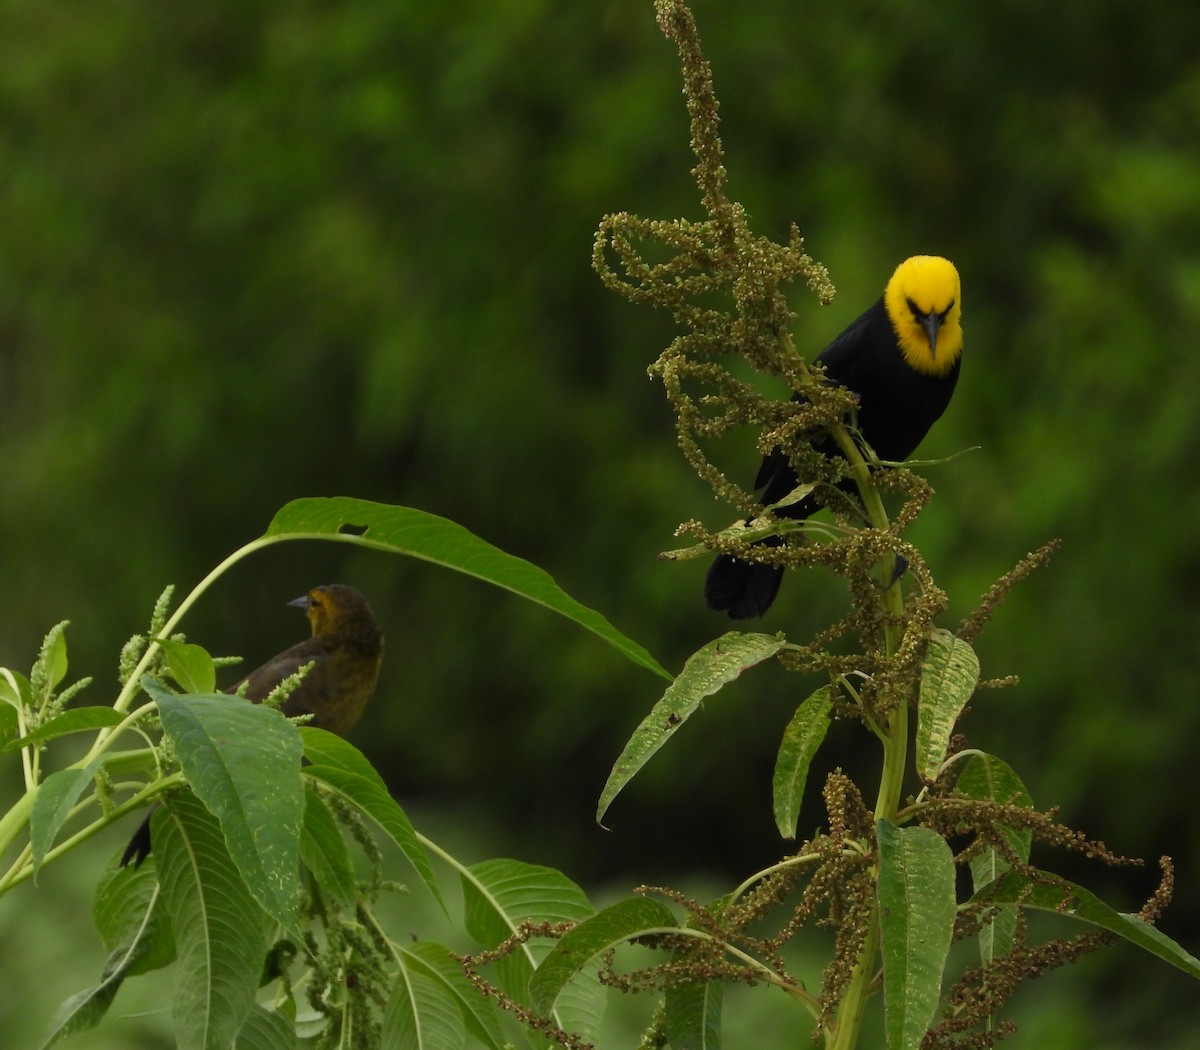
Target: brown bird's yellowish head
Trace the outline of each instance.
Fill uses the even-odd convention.
[[[327,584],[314,587],[307,594],[288,603],[292,607],[305,609],[313,637],[359,626],[375,626],[374,616],[363,594],[355,588],[342,584]]]
[[[887,284],[884,295],[885,309],[897,336],[899,346],[909,366],[918,372],[935,376],[943,376],[950,372],[960,357],[963,345],[961,322],[961,291],[959,273],[949,260],[935,256],[913,256],[901,263]]]

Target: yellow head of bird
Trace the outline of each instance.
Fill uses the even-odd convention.
[[[959,359],[963,343],[961,323],[961,290],[958,272],[950,260],[935,256],[912,256],[900,264],[887,284],[884,294],[885,309],[895,331],[899,346],[910,367],[921,373],[937,376],[947,375]]]

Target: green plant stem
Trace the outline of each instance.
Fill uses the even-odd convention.
[[[27,790],[36,784],[37,778],[35,762],[37,754],[31,754],[30,749],[21,748],[21,757],[25,785]],[[20,688],[12,672],[7,668],[0,668],[0,675],[7,683],[10,691],[15,698],[19,698],[21,694]],[[16,705],[17,727],[17,733],[18,737],[25,735],[28,731],[23,703],[18,700]]]
[[[878,926],[878,905],[873,903],[867,931],[851,976],[851,980],[842,997],[835,1019],[826,1039],[827,1050],[852,1050],[857,1044],[878,948],[879,931]]]
[[[28,822],[36,791],[35,789],[27,792],[15,801],[8,811],[0,817],[0,853],[4,852],[20,831]],[[0,895],[11,884],[13,872],[11,871],[0,879]]]
[[[47,852],[42,861],[42,866],[61,856],[127,813],[140,808],[148,801],[161,795],[170,788],[184,781],[181,773],[175,773],[150,785],[107,813],[102,820],[98,820],[82,828]],[[30,862],[31,847],[27,844],[5,874],[0,877],[0,896],[16,885],[31,877],[35,873]],[[27,820],[36,793],[29,793],[21,798],[0,821],[0,825],[11,820],[14,827],[19,829]],[[95,803],[95,799],[87,799],[76,806],[73,813],[81,812]]]
[[[169,638],[187,613],[203,593],[222,575],[236,563],[249,555],[274,543],[292,537],[264,536],[250,542],[228,556],[206,575],[191,591],[165,623],[159,633],[160,637]],[[113,705],[114,709],[122,713],[126,711],[140,687],[140,681],[160,647],[158,640],[152,639]],[[90,755],[98,754],[104,750],[103,745],[107,738],[106,731],[101,731]]]
[[[826,1042],[829,1050],[851,1050],[857,1043],[870,987],[876,966],[880,932],[877,900],[873,901],[863,942]],[[883,761],[874,813],[876,822],[894,817],[900,805],[908,750],[908,707],[906,699],[902,699],[889,714],[883,739]],[[883,530],[889,526],[881,496],[871,477],[870,468],[848,431],[842,425],[831,427],[831,433],[849,463],[872,526]],[[903,616],[904,605],[901,581],[894,578],[895,555],[889,555],[882,566],[885,579],[892,581],[881,594],[881,600],[891,622],[884,632],[885,655],[889,658],[895,653],[900,633],[899,622]]]

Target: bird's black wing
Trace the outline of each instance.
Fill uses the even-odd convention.
[[[857,393],[880,365],[875,355],[864,352],[864,348],[877,341],[886,344],[887,340],[894,339],[882,297],[845,328],[816,358],[815,362],[824,366],[828,380]]]
[[[782,568],[761,563],[747,562],[729,555],[719,555],[711,565],[705,581],[705,597],[708,608],[728,613],[733,619],[747,619],[762,615],[775,599],[783,574]],[[875,326],[885,335],[891,331],[881,299],[837,336],[815,359],[825,366],[828,379],[854,391],[860,379],[858,357],[864,340],[876,338]],[[796,488],[798,479],[786,455],[778,448],[764,457],[755,481],[755,489],[760,491],[760,501],[765,505],[776,504]],[[811,495],[777,511],[782,516],[803,520],[813,513],[821,504]],[[838,454],[836,444],[826,437],[816,446],[829,457]],[[783,541],[773,536],[761,541],[764,545],[777,546]],[[802,396],[796,393],[792,399],[799,400]]]
[[[873,329],[882,323],[884,333],[890,330],[882,299],[858,317],[816,357],[815,361],[823,365],[830,381],[856,392],[861,374],[861,350],[863,342],[874,337]],[[761,490],[761,502],[766,506],[785,498],[798,485],[798,480],[785,454],[778,448],[764,457],[755,481],[755,490]],[[805,518],[817,508],[816,502],[805,499],[790,507],[780,509],[779,514],[790,517]],[[831,440],[825,439],[818,442],[817,447],[828,456],[838,455],[836,444]],[[793,394],[793,400],[802,400],[802,394]]]

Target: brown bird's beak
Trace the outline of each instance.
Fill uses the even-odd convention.
[[[304,595],[287,603],[288,607],[292,607],[302,609],[307,609],[309,603],[309,599],[307,595]]]

